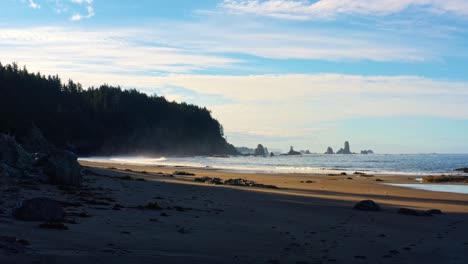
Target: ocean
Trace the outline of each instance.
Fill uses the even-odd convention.
[[[342,172],[352,173],[357,171],[383,175],[387,174],[398,175],[420,175],[461,174],[454,171],[455,168],[464,167],[468,167],[468,154],[374,154],[364,155],[360,154],[350,155],[339,155],[311,154],[310,155],[294,156],[258,157],[251,156],[213,157],[154,157],[132,156],[98,157],[83,157],[79,159],[83,160],[127,164],[152,165],[185,166],[204,168],[205,167],[241,172],[286,173],[325,173],[323,174]]]

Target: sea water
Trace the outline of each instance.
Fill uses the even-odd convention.
[[[217,169],[230,170],[241,172],[286,173],[328,173],[347,172],[352,173],[356,171],[365,172],[372,174],[411,175],[418,175],[457,174],[454,170],[455,168],[468,167],[468,154],[374,154],[364,155],[360,154],[344,155],[309,154],[311,155],[291,156],[259,157],[251,156],[213,157],[158,157],[136,156],[93,157],[79,158],[83,160],[127,164],[150,165],[184,166],[204,168],[208,167]]]

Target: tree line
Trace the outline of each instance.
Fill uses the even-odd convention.
[[[128,90],[106,85],[84,89],[81,84],[70,81],[63,83],[58,76],[45,76],[38,73],[29,73],[26,67],[20,68],[16,63],[5,65],[0,64],[0,133],[15,135],[22,133],[25,122],[34,123],[49,141],[59,147],[69,149],[81,155],[147,154],[170,155],[213,155],[236,154],[236,149],[225,140],[221,124],[211,116],[210,111],[204,107],[183,103],[170,102],[161,96],[144,94],[134,89]]]

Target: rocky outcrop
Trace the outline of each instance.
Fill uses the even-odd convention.
[[[62,220],[64,217],[64,211],[60,202],[46,198],[32,198],[34,199],[26,200],[22,201],[17,207],[13,209],[13,216],[18,219],[26,221],[45,221]]]
[[[353,208],[357,210],[364,211],[380,211],[381,209],[379,205],[373,201],[371,200],[364,200],[355,204]]]
[[[267,149],[261,144],[258,144],[258,145],[254,152],[254,155],[261,156],[267,156],[269,154]]]
[[[287,154],[288,155],[301,155],[301,153],[299,152],[294,150],[293,145],[292,147],[291,145],[290,150]]]
[[[330,147],[328,147],[326,152],[323,154],[335,154],[332,148]]]
[[[13,137],[4,134],[0,134],[0,162],[11,167],[16,168],[24,168],[29,167],[33,164],[33,160],[31,155],[19,145]]]
[[[38,163],[43,169],[44,173],[48,176],[48,180],[50,184],[64,185],[79,186],[82,180],[81,171],[81,167],[77,160],[76,155],[71,152],[67,151],[55,151],[50,154],[40,159]]]
[[[345,141],[344,146],[344,148],[340,148],[336,153],[337,154],[352,154],[351,149],[350,151],[350,146],[348,141]]]
[[[457,168],[453,170],[456,171],[460,171],[458,172],[468,173],[468,168],[466,167],[462,168]]]
[[[351,154],[349,142],[347,141],[345,141],[344,146],[343,154]]]
[[[399,214],[414,216],[431,216],[434,214],[442,214],[442,211],[438,209],[424,210],[418,210],[407,208],[400,208],[398,211]]]
[[[373,154],[375,153],[371,150],[361,150],[361,154]]]
[[[13,183],[24,177],[26,177],[33,168],[34,161],[31,155],[24,150],[15,140],[13,137],[4,134],[0,134],[0,182],[5,183]]]

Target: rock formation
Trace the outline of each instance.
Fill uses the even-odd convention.
[[[344,145],[344,149],[343,154],[351,154],[349,143],[348,141],[345,141]]]
[[[301,155],[301,153],[297,151],[294,150],[292,145],[290,148],[290,151],[286,154],[289,155]]]
[[[375,153],[371,150],[361,150],[361,154],[373,154]]]
[[[77,186],[81,184],[82,177],[81,176],[81,167],[77,160],[76,155],[71,152],[67,151],[55,151],[50,154],[42,158],[38,163],[43,169],[44,173],[49,177],[49,182],[53,184],[62,185],[66,185]]]
[[[13,182],[24,179],[29,179],[41,181],[46,181],[52,184],[67,185],[71,185],[75,186],[80,185],[82,179],[81,172],[81,167],[77,160],[77,158],[72,152],[56,150],[48,154],[42,153],[40,160],[34,161],[33,156],[29,153],[11,136],[0,134],[0,182]]]
[[[458,172],[468,173],[468,168],[464,167],[465,168],[457,168],[453,170],[455,171],[460,171]]]
[[[0,134],[0,182],[9,183],[15,182],[20,179],[26,176],[28,172],[32,170],[34,161],[31,155],[24,150],[15,140],[13,137],[4,134]]]
[[[267,149],[261,144],[258,144],[258,145],[254,152],[254,155],[261,156],[267,156],[269,154]]]
[[[328,147],[326,152],[323,154],[335,154],[332,148],[330,147]]]
[[[352,152],[350,150],[349,142],[347,141],[345,141],[344,146],[344,148],[340,148],[336,153],[337,154],[352,154]]]

